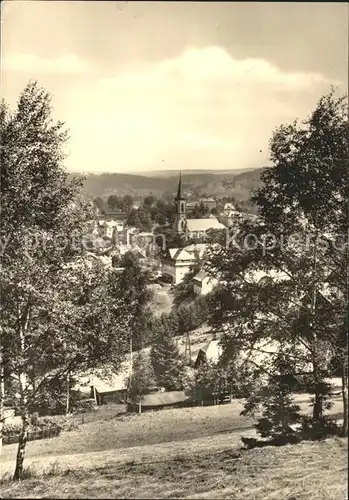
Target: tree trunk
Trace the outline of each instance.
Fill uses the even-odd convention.
[[[142,412],[142,400],[140,396],[139,401],[139,414],[143,413]]]
[[[342,433],[343,437],[347,437],[348,435],[348,388],[347,365],[347,360],[343,360],[342,363],[341,379],[342,383],[341,392],[342,390],[343,412],[343,418]]]
[[[1,462],[2,449],[3,439],[3,432],[5,416],[4,406],[5,390],[4,371],[4,367],[2,361],[2,352],[0,355],[0,410],[0,464]]]
[[[318,422],[322,417],[323,413],[323,398],[321,392],[322,392],[319,386],[321,382],[319,377],[317,373],[317,366],[314,366],[314,372],[313,370],[315,385],[314,395],[313,416],[313,420],[314,422]]]
[[[20,391],[21,403],[20,408],[22,423],[22,428],[19,436],[19,440],[17,452],[15,472],[14,473],[13,479],[18,480],[22,479],[23,475],[23,467],[25,451],[26,444],[28,439],[29,416],[26,393],[26,376],[23,372],[19,378]]]
[[[313,372],[314,394],[313,421],[318,421],[321,419],[323,412],[323,399],[321,385],[322,380],[319,371],[320,359],[318,345],[318,339],[316,331],[315,322],[317,310],[317,263],[318,241],[318,233],[316,232],[314,249],[313,260],[313,276],[314,280],[312,292],[311,315],[311,320],[310,327],[312,331],[312,356]]]
[[[27,395],[27,375],[24,370],[19,375],[20,401],[20,411],[22,422],[22,428],[20,433],[17,453],[15,470],[13,478],[15,481],[23,478],[23,468],[25,449],[28,437],[29,419],[29,415]],[[25,318],[19,329],[19,335],[21,351],[21,354],[24,355],[26,346],[26,336],[28,332],[29,318],[29,310],[28,310]],[[20,309],[19,312],[19,318],[21,318]]]
[[[66,385],[67,385],[66,402],[66,415],[70,414],[69,413],[70,407],[70,374],[68,371]]]
[[[28,438],[29,419],[29,415],[26,409],[23,409],[21,414],[22,422],[22,427],[21,432],[19,438],[16,461],[16,466],[13,478],[13,480],[18,480],[22,479],[23,475],[23,469],[25,450],[26,445]]]

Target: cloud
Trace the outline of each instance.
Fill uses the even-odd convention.
[[[144,169],[169,168],[231,168],[265,164],[268,157],[268,141],[275,127],[282,123],[306,116],[311,110],[320,96],[334,83],[321,74],[298,72],[286,72],[263,59],[236,59],[221,47],[208,47],[204,49],[191,48],[176,58],[155,63],[132,65],[126,70],[107,78],[101,78],[83,88],[79,87],[70,95],[69,116],[65,118],[71,129],[71,157],[68,164],[74,169],[121,171],[131,169]]]
[[[67,54],[55,59],[44,59],[32,54],[15,54],[3,57],[2,66],[3,71],[10,71],[35,74],[38,73],[47,73],[70,74],[91,72],[93,69],[91,65],[86,61],[81,59],[75,54]]]

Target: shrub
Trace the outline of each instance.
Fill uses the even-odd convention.
[[[28,441],[39,439],[50,438],[58,436],[63,428],[58,423],[48,419],[38,419],[35,425],[31,422],[28,431]],[[5,424],[3,431],[3,444],[12,444],[18,442],[20,433],[22,428],[22,424]]]
[[[327,415],[316,421],[315,422],[311,416],[306,415],[302,417],[300,432],[302,439],[309,440],[315,440],[324,439],[331,436],[341,436],[341,427],[337,423],[335,418]]]
[[[300,407],[293,403],[291,392],[289,387],[281,382],[280,379],[271,377],[266,385],[259,388],[254,392],[252,391],[246,402],[244,411],[241,414],[253,416],[258,409],[261,413],[255,428],[262,438],[268,438],[277,444],[278,441],[287,442],[291,442],[296,433],[291,426],[301,421],[300,411]]]
[[[96,404],[94,399],[83,399],[81,400],[76,402],[74,406],[73,412],[78,414],[83,413],[90,412],[95,410]]]

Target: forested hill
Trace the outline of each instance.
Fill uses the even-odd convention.
[[[160,196],[166,193],[171,194],[175,193],[177,188],[178,174],[174,174],[170,171],[167,177],[162,175],[150,177],[143,175],[116,173],[88,174],[84,184],[84,190],[86,195],[93,198],[98,196],[105,197],[111,194],[122,196],[129,194],[135,197],[140,196],[145,196],[151,193],[156,196]],[[198,173],[182,173],[184,193],[190,192],[196,195],[223,196],[233,196],[238,200],[248,200],[251,190],[255,189],[260,183],[260,174],[264,169],[265,168],[253,169],[236,174],[230,173],[218,173],[210,172],[205,174],[202,170]],[[70,174],[75,176],[81,174]]]

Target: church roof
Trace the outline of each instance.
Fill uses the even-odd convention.
[[[187,222],[187,230],[190,232],[194,232],[205,231],[209,229],[225,229],[225,226],[221,223],[215,218],[204,218],[200,219],[188,219]]]

